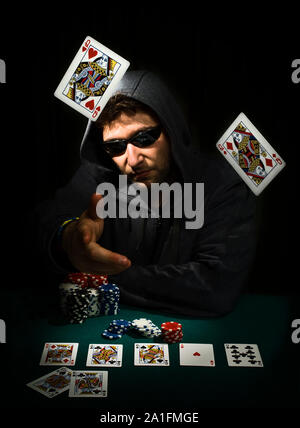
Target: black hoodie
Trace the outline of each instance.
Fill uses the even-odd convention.
[[[255,203],[253,194],[230,166],[216,151],[216,156],[208,156],[195,150],[191,143],[190,133],[181,111],[173,97],[163,83],[152,73],[144,71],[132,71],[126,73],[115,92],[119,92],[142,102],[152,108],[158,116],[171,143],[172,156],[179,172],[181,182],[190,183],[204,183],[204,225],[198,229],[186,229],[184,219],[106,219],[103,234],[99,242],[105,247],[127,256],[132,261],[132,266],[120,274],[111,276],[110,280],[120,285],[122,302],[137,306],[193,316],[213,317],[223,315],[231,311],[245,286],[255,251],[255,232],[254,225]],[[89,122],[81,146],[81,165],[68,185],[56,192],[55,200],[43,203],[39,208],[40,227],[39,240],[44,255],[49,266],[62,274],[67,271],[59,263],[51,249],[53,240],[61,223],[68,218],[80,215],[87,207],[91,194],[95,192],[98,184],[105,182],[118,183],[119,171],[111,159],[101,150],[101,135],[93,122]]]

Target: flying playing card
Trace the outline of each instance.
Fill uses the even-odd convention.
[[[69,397],[83,397],[87,398],[92,397],[107,397],[108,377],[108,371],[73,371],[71,378],[69,393]]]
[[[134,346],[135,348],[134,365],[139,366],[169,366],[169,358],[168,345],[164,344],[135,343]]]
[[[123,345],[96,344],[90,344],[87,359],[86,365],[96,367],[122,367],[122,359]]]
[[[111,93],[123,76],[129,66],[129,62],[121,57],[92,38],[88,36],[80,46],[79,50],[60,83],[54,94],[58,98],[93,121],[96,120],[110,97]]]
[[[228,363],[229,366],[242,367],[263,367],[262,359],[257,344],[224,344]]]
[[[185,366],[203,366],[214,367],[215,365],[214,353],[212,344],[203,344],[181,343],[179,347],[180,353],[180,365]]]
[[[66,367],[62,367],[58,369],[31,382],[26,385],[31,388],[50,398],[52,398],[65,391],[69,388],[72,371]]]
[[[75,365],[76,358],[78,347],[78,343],[46,343],[43,350],[42,355],[40,362],[40,365],[52,365],[56,366],[61,365],[65,365],[71,366]]]
[[[285,164],[283,160],[250,121],[243,112],[240,114],[219,140],[216,145],[219,150],[253,192],[258,196],[280,171],[284,168]]]

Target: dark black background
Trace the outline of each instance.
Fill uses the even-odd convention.
[[[242,110],[286,162],[287,166],[264,191],[258,198],[258,212],[259,240],[256,260],[249,282],[250,291],[283,294],[298,292],[298,188],[299,104],[300,86],[291,81],[292,61],[300,56],[299,38],[292,18],[294,13],[291,9],[286,16],[280,13],[276,18],[260,11],[255,13],[239,8],[223,16],[221,11],[186,7],[182,4],[170,8],[151,3],[137,6],[97,5],[70,6],[64,11],[29,11],[10,13],[8,23],[1,26],[0,57],[7,62],[7,84],[0,84],[1,110],[1,196],[2,200],[1,245],[4,249],[3,266],[14,275],[21,272],[40,287],[43,269],[37,261],[34,249],[30,219],[32,211],[37,203],[52,196],[57,188],[66,184],[79,165],[79,146],[87,123],[87,119],[54,97],[53,93],[85,37],[89,35],[130,61],[130,69],[149,69],[158,73],[172,89],[181,104],[192,131],[196,145],[207,151],[216,151],[215,143]]]
[[[1,115],[0,120],[1,197],[0,244],[1,252],[0,315],[7,323],[9,338],[12,326],[21,324],[24,314],[20,307],[32,299],[26,294],[24,301],[7,301],[7,288],[33,286],[39,288],[39,296],[52,281],[45,272],[34,249],[32,215],[35,205],[47,198],[51,198],[57,188],[66,184],[79,165],[79,149],[87,119],[54,97],[53,93],[85,37],[89,35],[130,61],[130,69],[146,68],[157,72],[171,88],[181,104],[193,134],[195,143],[203,150],[214,152],[217,140],[242,110],[287,163],[286,167],[258,197],[258,248],[248,287],[251,292],[290,295],[290,313],[277,313],[283,324],[299,317],[298,242],[299,179],[298,154],[299,139],[300,85],[292,82],[292,61],[300,56],[299,24],[297,20],[297,8],[281,4],[254,8],[253,3],[243,3],[232,9],[220,10],[220,4],[177,2],[169,6],[154,2],[133,4],[101,3],[68,3],[66,7],[46,3],[1,5],[0,18],[0,58],[7,62],[7,84],[0,84]],[[6,362],[1,365],[3,372],[10,376],[9,363],[5,356],[13,347],[8,343],[1,354]],[[68,420],[73,415],[77,423],[80,416],[86,419],[86,412],[72,412],[67,415]],[[37,307],[33,323],[37,321],[43,308]],[[293,378],[299,375],[295,367],[291,365],[290,371]],[[277,385],[279,373],[269,380]],[[24,421],[24,409],[17,414]],[[34,421],[33,413],[28,409],[30,421]],[[300,345],[292,345],[294,354]],[[21,362],[17,370],[25,370]],[[8,415],[16,419],[17,412]],[[5,395],[5,376],[2,390]],[[281,339],[291,343],[289,337]],[[282,388],[283,395],[290,392]],[[13,397],[18,400],[18,390]],[[252,319],[255,323],[255,307]]]

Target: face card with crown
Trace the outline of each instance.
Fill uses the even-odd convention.
[[[74,366],[75,364],[78,348],[78,343],[55,343],[51,342],[51,343],[47,342],[44,346],[41,359],[40,361],[40,365],[46,365],[57,366],[62,365],[67,366]]]
[[[129,66],[129,62],[92,38],[88,36],[81,45],[76,55],[55,92],[54,95],[65,103],[93,121],[96,121],[99,115],[110,97],[112,92],[123,76]]]
[[[219,150],[253,192],[255,195],[259,195],[280,171],[284,168],[285,164],[283,160],[262,135],[249,120],[244,113],[240,114],[219,140],[216,145]]]
[[[90,344],[86,364],[87,366],[100,367],[121,367],[122,363],[123,345],[98,344]]]

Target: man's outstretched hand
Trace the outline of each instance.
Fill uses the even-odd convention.
[[[94,193],[91,198],[89,206],[87,210],[83,212],[78,221],[72,222],[65,227],[62,237],[62,246],[73,266],[81,272],[99,274],[116,274],[125,270],[131,266],[130,260],[124,256],[106,249],[97,243],[103,232],[104,226],[104,220],[98,217],[96,213],[96,207],[98,202],[103,196]]]

